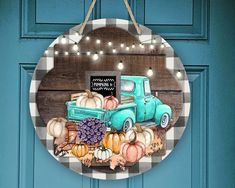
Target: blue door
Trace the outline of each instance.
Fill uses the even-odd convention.
[[[61,165],[51,157],[35,135],[28,108],[28,94],[30,81],[37,62],[44,51],[55,37],[82,21],[91,1],[87,0],[0,0],[0,93],[0,112],[1,132],[0,141],[1,145],[0,156],[0,188],[49,188],[53,187],[60,188],[69,187],[98,188],[154,188],[158,187],[171,188],[235,188],[235,164],[234,160],[235,154],[235,115],[234,111],[235,101],[235,20],[234,1],[184,0],[130,0],[131,7],[138,22],[150,28],[157,33],[161,34],[173,47],[184,64],[190,80],[192,108],[188,126],[182,138],[170,156],[160,164],[142,175],[128,179],[113,181],[94,180],[74,173]],[[121,0],[98,0],[92,15],[92,19],[109,17],[129,19],[125,6]]]

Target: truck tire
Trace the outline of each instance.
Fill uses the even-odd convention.
[[[115,128],[116,130],[120,131],[125,129],[126,130],[130,128],[135,122],[135,115],[134,111],[127,109],[126,110],[122,110],[118,111],[111,116],[111,127]],[[124,124],[126,128],[123,128]]]
[[[168,125],[170,121],[170,115],[167,113],[163,113],[161,117],[160,124],[160,125],[162,128],[166,128]]]
[[[126,132],[132,128],[133,126],[133,120],[131,118],[127,118],[123,123],[123,131]]]

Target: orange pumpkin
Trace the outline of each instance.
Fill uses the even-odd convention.
[[[103,139],[103,145],[107,148],[111,149],[113,153],[118,154],[120,153],[120,148],[122,143],[124,142],[125,138],[125,133],[123,132],[117,132],[115,129],[114,131],[108,132],[107,131]]]
[[[111,95],[112,96],[106,96],[104,99],[104,109],[110,110],[113,109],[117,108],[119,103],[118,99]]]
[[[144,143],[141,142],[136,140],[137,136],[136,137],[136,133],[134,133],[134,137],[133,140],[124,142],[121,146],[121,150],[120,152],[124,159],[129,162],[134,162],[132,163],[139,161],[145,154],[145,147]]]
[[[72,154],[77,157],[79,157],[77,158],[81,157],[85,156],[88,152],[89,150],[87,145],[85,144],[80,143],[78,144],[73,145],[72,150]]]

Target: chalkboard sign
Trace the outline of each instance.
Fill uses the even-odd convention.
[[[87,71],[86,74],[86,87],[92,91],[102,94],[104,97],[107,96],[113,95],[114,96],[120,100],[120,77],[121,73],[117,71]]]

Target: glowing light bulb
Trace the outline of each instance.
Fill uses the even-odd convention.
[[[102,55],[105,53],[101,50],[100,52],[99,50],[99,54]]]
[[[153,71],[151,67],[149,67],[149,70],[147,72],[147,76],[151,77],[153,75]]]
[[[135,44],[131,44],[133,45],[130,47],[135,48]]]
[[[86,52],[87,56],[90,56],[92,54],[90,53],[92,52],[88,51]]]
[[[121,43],[120,46],[122,48],[124,48],[125,44],[124,46],[124,43]]]
[[[64,44],[66,44],[67,41],[65,36],[64,35],[61,39],[61,43]]]
[[[117,66],[118,69],[121,70],[124,68],[124,65],[122,61],[120,61]]]
[[[77,55],[78,56],[80,56],[80,52],[78,50]]]
[[[73,46],[73,50],[76,51],[78,50],[78,46],[76,42],[75,43]]]
[[[139,45],[143,50],[144,46],[142,43],[140,44]]]
[[[112,52],[115,53],[117,52],[116,49],[113,49]]]
[[[46,56],[48,54],[48,50],[45,50],[44,54],[45,52]]]
[[[64,53],[64,55],[68,56],[66,55],[70,54],[66,51]]]
[[[100,38],[99,40],[98,38],[96,41],[97,44],[100,44],[101,42]]]
[[[90,39],[89,35],[88,37],[87,35],[86,40],[89,41]]]
[[[126,51],[130,51],[128,50],[130,49],[127,45],[126,50]]]
[[[162,50],[165,46],[163,42],[160,46],[160,47]]]
[[[108,42],[108,46],[112,46],[112,42]]]
[[[99,57],[98,53],[95,53],[92,57],[93,60],[95,61],[99,59]]]
[[[181,70],[180,72],[179,70],[176,74],[177,78],[181,78],[182,76]]]
[[[54,54],[57,55],[58,55],[58,51],[55,51]]]
[[[149,48],[152,49],[154,49],[154,45],[152,44],[150,44]]]
[[[154,37],[153,42],[155,45],[157,42],[157,41]]]
[[[75,32],[75,36],[79,36],[79,33],[77,32]]]

